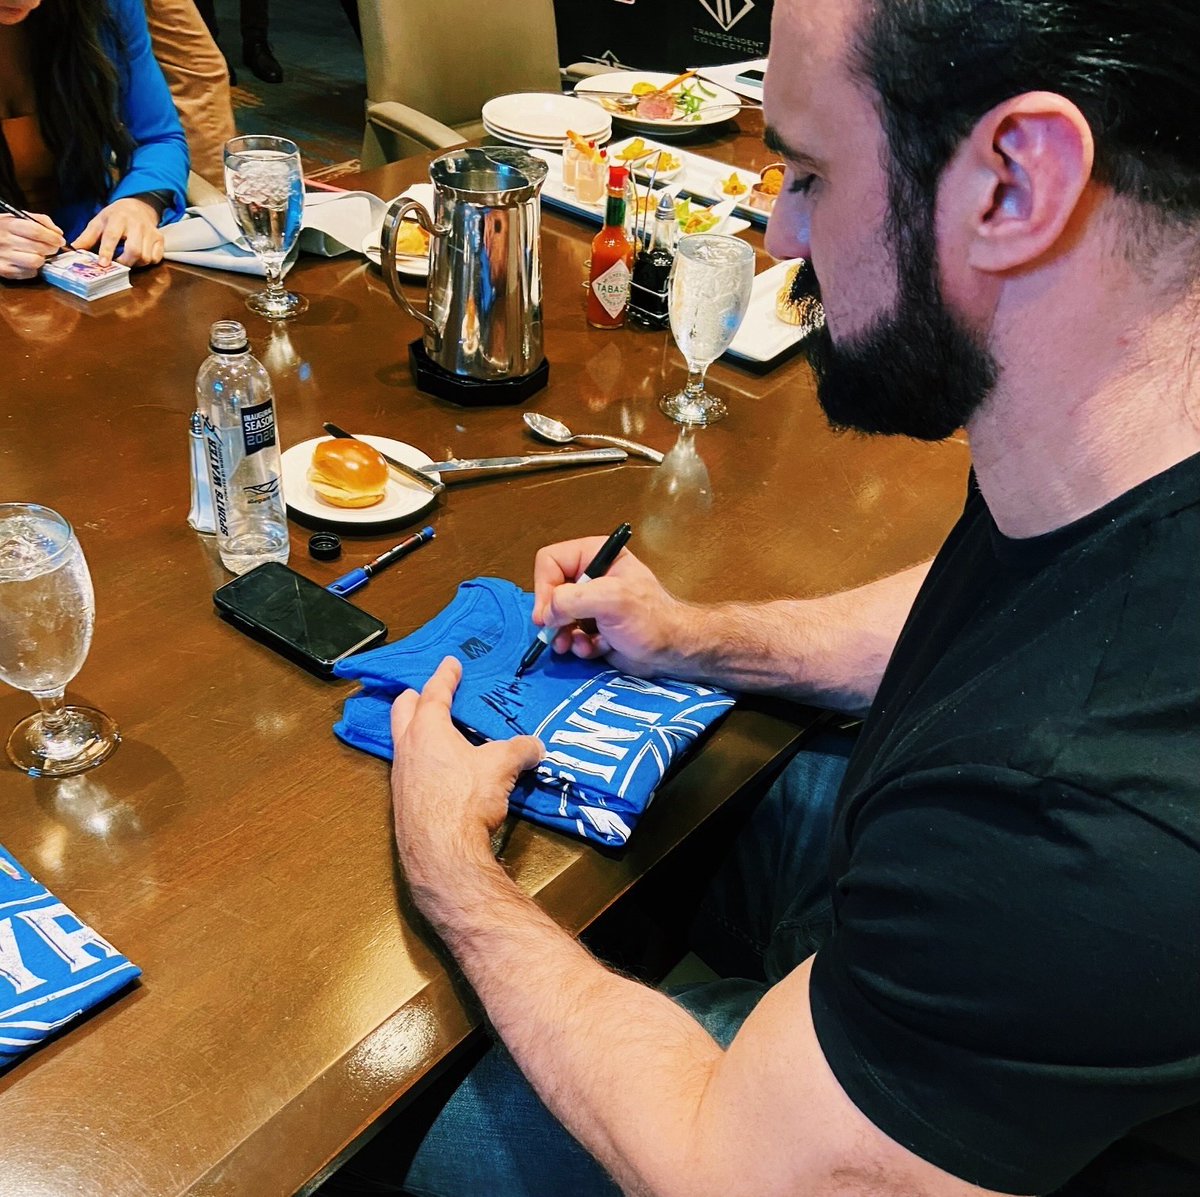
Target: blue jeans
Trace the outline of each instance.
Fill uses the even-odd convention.
[[[727,1046],[764,992],[817,950],[829,931],[828,848],[833,806],[847,763],[848,739],[841,736],[824,736],[796,757],[759,803],[706,894],[698,919],[695,948],[719,972],[734,966],[738,975],[678,988],[670,996],[693,1015],[722,1046]],[[486,1053],[443,1108],[420,1146],[404,1183],[404,1192],[421,1197],[515,1197],[569,1194],[573,1197],[609,1197],[620,1192],[603,1170],[550,1114],[499,1043]]]

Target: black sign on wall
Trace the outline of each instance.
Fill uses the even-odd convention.
[[[680,71],[692,66],[715,65],[767,56],[772,0],[555,0],[559,61],[565,65],[588,58],[603,58],[647,70]]]

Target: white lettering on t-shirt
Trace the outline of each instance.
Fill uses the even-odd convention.
[[[587,715],[594,715],[610,714],[648,724],[656,724],[661,717],[661,712],[642,710],[617,703],[613,692],[608,689],[601,689],[588,697],[578,708]]]
[[[712,693],[699,686],[689,686],[689,693],[683,693],[667,689],[655,682],[630,676],[615,676],[606,683],[616,690],[625,690],[636,693],[658,697],[679,703],[695,697],[699,694]]]
[[[558,751],[549,751],[544,759],[560,766],[600,778],[607,782],[611,782],[616,772],[616,765],[604,765],[583,760]]]
[[[71,972],[77,972],[94,964],[96,960],[119,955],[116,949],[90,927],[83,925],[76,930],[68,930],[62,927],[57,920],[61,918],[76,918],[68,908],[60,902],[34,910],[21,912],[14,916],[28,924],[63,961],[67,963]],[[96,948],[102,954],[98,957],[91,955],[87,948]]]
[[[12,924],[11,919],[0,920],[0,975],[10,983],[18,995],[45,983],[44,979],[37,976],[28,968],[21,956]]]
[[[550,744],[560,744],[582,748],[608,758],[622,760],[628,753],[629,747],[618,747],[623,743],[627,745],[640,739],[643,733],[638,729],[608,725],[585,717],[577,711],[568,714],[565,722],[568,726],[579,730],[558,729],[551,735]]]

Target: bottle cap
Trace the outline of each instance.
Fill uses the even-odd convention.
[[[325,561],[337,560],[341,556],[342,546],[338,534],[326,531],[320,531],[313,533],[309,540],[309,554],[313,559]]]
[[[222,320],[213,323],[210,330],[210,348],[213,352],[224,353],[238,353],[248,349],[248,340],[245,328],[240,322],[229,320]]]
[[[674,197],[670,192],[665,192],[659,199],[656,211],[656,220],[676,219],[675,203]]]
[[[628,174],[629,168],[624,166],[610,166],[608,173],[608,188],[623,191],[625,187]]]

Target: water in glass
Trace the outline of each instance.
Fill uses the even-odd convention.
[[[0,680],[37,697],[41,710],[18,723],[6,745],[9,758],[20,769],[35,776],[68,776],[100,764],[121,739],[114,723],[100,711],[63,704],[64,689],[82,667],[91,643],[95,613],[94,592],[86,561],[69,523],[56,512],[36,504],[0,503]]]
[[[303,221],[304,191],[302,168],[298,147],[288,139],[262,135],[249,135],[235,138],[226,143],[224,153],[226,192],[233,214],[250,248],[262,259],[267,279],[267,290],[247,297],[247,307],[270,319],[282,319],[306,311],[308,301],[282,288],[283,261],[295,243]]]
[[[62,688],[79,672],[89,650],[94,622],[94,596],[91,581],[80,547],[74,537],[64,538],[52,524],[31,514],[4,521],[0,528],[0,679],[17,689],[35,693],[50,693]]]
[[[718,234],[697,234],[679,238],[670,282],[669,303],[670,326],[676,342],[688,365],[689,377],[683,390],[660,400],[660,410],[681,424],[710,424],[728,413],[723,401],[704,389],[704,376],[709,365],[729,347],[743,319],[750,300],[754,276],[754,254],[751,246],[735,237]]]

